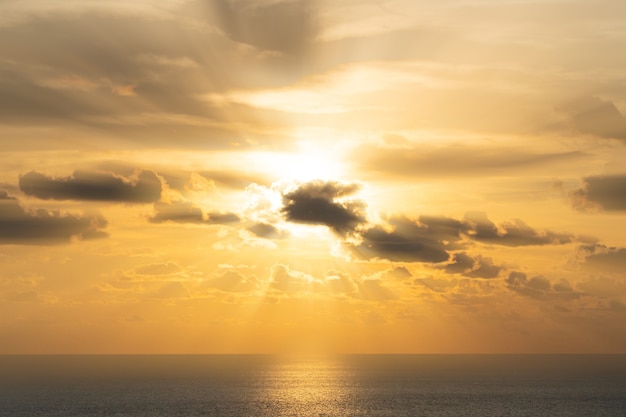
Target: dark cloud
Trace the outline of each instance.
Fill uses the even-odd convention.
[[[268,239],[286,239],[290,234],[286,231],[282,231],[270,224],[264,223],[258,223],[248,228],[248,230],[257,236]]]
[[[227,271],[219,276],[207,280],[203,283],[207,287],[217,289],[226,292],[247,292],[252,291],[258,288],[258,280],[255,276],[245,277],[240,273],[236,271]]]
[[[201,209],[190,202],[183,201],[171,202],[173,203],[158,202],[154,204],[155,212],[154,216],[149,218],[150,222],[157,223],[169,222],[199,224],[221,224],[236,223],[240,221],[240,217],[233,213],[210,212],[206,214]]]
[[[512,271],[506,281],[508,288],[523,295],[530,297],[539,299],[548,298],[552,298],[569,299],[578,298],[581,294],[572,289],[568,281],[562,280],[558,283],[553,285],[546,277],[539,275],[528,279],[525,273],[517,271]]]
[[[301,185],[296,189],[283,194],[283,208],[281,209],[287,220],[292,222],[327,226],[340,235],[348,234],[367,222],[365,211],[366,207],[364,202],[357,200],[343,200],[342,198],[355,193],[361,188],[358,184],[346,184],[334,181],[315,180]]]
[[[626,175],[607,175],[603,176],[595,176],[583,178],[584,184],[583,188],[573,191],[570,195],[574,209],[587,210],[592,211],[596,210],[617,211],[626,211]]]
[[[572,242],[574,239],[573,235],[556,233],[549,231],[537,231],[529,226],[521,220],[517,219],[497,226],[487,218],[486,214],[481,212],[468,212],[465,216],[464,223],[469,226],[467,232],[469,237],[480,242],[508,246],[544,245],[553,244],[563,244]]]
[[[600,98],[591,96],[582,97],[559,106],[557,110],[568,117],[573,128],[583,133],[591,134],[596,136],[626,140],[626,118],[622,115],[617,107],[613,102],[604,100]]]
[[[562,244],[574,241],[574,236],[567,234],[561,234],[548,231],[538,231],[518,220],[497,225],[490,221],[484,213],[468,212],[462,221],[444,217],[422,216],[415,220],[399,216],[388,219],[389,227],[378,225],[360,232],[361,244],[347,244],[364,258],[378,258],[402,262],[422,262],[439,263],[450,260],[450,251],[461,249],[469,245],[472,241],[507,246]],[[475,259],[463,254],[447,266],[450,273],[462,273],[468,276],[488,278],[497,275],[502,267],[493,264],[492,259],[479,257]]]
[[[101,230],[107,225],[107,221],[98,215],[90,217],[65,214],[55,211],[41,209],[27,210],[20,205],[17,199],[8,196],[6,192],[0,190],[0,244],[51,244],[69,242],[71,238],[90,239],[105,237],[106,233]]]
[[[443,268],[449,273],[455,273],[474,278],[496,278],[504,267],[494,264],[491,258],[486,258],[479,255],[477,257],[473,257],[465,253],[458,253],[454,254],[451,262]]]
[[[586,270],[597,272],[614,273],[623,273],[626,269],[626,248],[610,247],[600,244],[582,245],[578,250],[579,254],[583,257],[582,267]]]
[[[369,258],[380,258],[402,262],[429,262],[434,263],[447,261],[449,257],[445,244],[425,226],[402,217],[390,219],[390,223],[394,229],[390,232],[381,226],[376,226],[363,232],[361,236],[363,241],[354,248],[360,255]]]
[[[135,203],[148,203],[158,201],[161,195],[161,183],[158,177],[152,171],[142,171],[135,177],[127,178],[104,172],[98,172],[76,171],[71,177],[54,178],[37,172],[32,171],[19,177],[20,190],[26,194],[42,199],[100,201]]]

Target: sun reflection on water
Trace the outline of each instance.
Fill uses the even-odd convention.
[[[258,393],[268,415],[294,415],[329,416],[350,414],[354,386],[351,382],[350,371],[337,360],[330,358],[284,358],[279,364],[268,369],[262,380],[263,386]]]

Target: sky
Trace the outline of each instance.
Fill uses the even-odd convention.
[[[626,4],[621,0],[444,0],[433,2],[406,0],[140,0],[136,1],[4,0],[0,10],[0,353],[626,353],[626,73]]]

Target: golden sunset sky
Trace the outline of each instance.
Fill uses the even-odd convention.
[[[4,0],[0,8],[0,353],[626,353],[626,3],[622,0],[380,0],[138,0],[134,1],[58,0]]]

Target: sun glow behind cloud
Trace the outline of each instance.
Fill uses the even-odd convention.
[[[217,352],[286,351],[296,344],[324,345],[341,352],[623,351],[626,292],[624,269],[625,227],[626,98],[622,92],[625,42],[623,1],[524,1],[447,0],[438,2],[392,1],[182,0],[123,2],[37,0],[0,3],[0,226],[0,352],[62,352]]]

